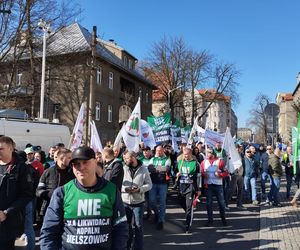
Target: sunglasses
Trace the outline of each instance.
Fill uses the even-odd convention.
[[[271,148],[267,148],[267,150],[273,150]]]
[[[246,153],[251,153],[251,151],[246,151]]]

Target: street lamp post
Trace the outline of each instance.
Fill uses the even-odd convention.
[[[169,111],[171,114],[171,120],[173,123],[173,110],[172,112],[170,100],[171,99],[170,96],[172,92],[184,86],[182,85],[180,85],[170,90],[169,88],[168,93],[168,101],[167,99],[168,103],[168,107]]]
[[[42,64],[42,70],[41,85],[40,104],[40,111],[39,118],[43,118],[44,108],[44,101],[45,83],[45,73],[46,55],[46,34],[52,33],[51,32],[50,24],[49,24],[45,21],[41,19],[38,24],[38,26],[43,32],[43,45]]]
[[[170,94],[174,91],[184,86],[182,85],[181,85],[177,86],[177,87],[170,90],[168,90],[168,94],[167,98],[169,99],[167,99],[168,103],[168,107],[170,111],[171,110],[170,99]]]

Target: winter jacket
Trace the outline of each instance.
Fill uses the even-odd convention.
[[[144,193],[148,191],[152,188],[152,183],[148,169],[146,166],[142,165],[142,163],[138,161],[138,164],[137,169],[134,173],[134,175],[132,175],[132,171],[130,171],[130,168],[134,168],[126,165],[124,167],[124,175],[122,187],[121,192],[122,199],[124,203],[129,204],[139,204],[143,202],[144,202],[145,198],[144,197]],[[139,188],[139,192],[135,193],[129,193],[125,191],[126,188],[130,188],[131,187],[137,187]]]
[[[252,157],[246,157],[244,158],[245,166],[245,176],[249,178],[257,178],[258,176],[259,166],[259,162],[258,162]]]
[[[264,152],[262,152],[260,156],[260,167],[261,171],[265,173],[269,173],[269,165],[268,160],[269,162],[269,157],[268,153]]]
[[[286,152],[286,153],[283,154],[282,160],[281,164],[285,167],[285,171],[286,175],[293,175],[293,155],[291,155]]]
[[[114,183],[117,187],[120,192],[121,190],[124,175],[124,171],[122,162],[118,159],[117,158],[113,160],[112,160],[105,164],[104,169],[104,176],[103,174],[104,179],[105,179]]]
[[[158,157],[156,156],[152,158],[151,159],[148,166],[148,170],[149,170],[151,178],[153,184],[167,184],[169,181],[169,175],[171,168],[171,163],[170,159],[166,156],[165,155],[162,157]]]
[[[94,249],[117,250],[127,250],[126,246],[128,238],[128,225],[123,204],[120,193],[114,184],[98,176],[96,185],[88,188],[83,187],[76,179],[69,183],[56,189],[54,192],[45,216],[40,237],[40,245],[42,250],[71,249]],[[66,193],[67,188],[70,184],[75,185],[76,192],[81,193],[81,202],[78,201],[77,208],[66,206],[64,204],[69,204],[72,200],[74,192]],[[105,196],[103,200],[99,198],[89,201],[89,206],[83,205],[83,201],[88,197],[96,193],[105,194],[108,188],[113,191],[114,189],[115,194],[109,196]],[[95,214],[93,212],[106,207],[106,213],[111,213],[109,220],[111,228],[111,232],[102,231],[102,229],[107,228],[107,219],[101,219],[106,216],[102,213],[94,220]],[[106,236],[110,238],[110,247],[101,248],[96,245],[96,241],[106,240]],[[73,210],[77,211],[74,219],[69,219],[65,216]],[[87,215],[78,215],[82,210],[86,210]],[[107,209],[112,206],[112,211]],[[71,195],[71,197],[67,197],[67,193]],[[89,245],[91,241],[94,245]],[[81,209],[78,208],[81,203]],[[93,206],[93,209],[89,209]],[[71,240],[72,244],[69,243]],[[75,195],[74,197],[79,197]]]
[[[33,198],[33,181],[29,172],[29,166],[24,163],[14,152],[13,157],[12,164],[4,168],[2,165],[2,170],[0,176],[0,210],[4,211],[5,209],[7,212],[7,216],[6,220],[0,223],[0,241],[14,239],[19,235],[23,233],[24,219],[24,212],[26,204]]]
[[[55,166],[50,168],[46,169],[40,179],[36,192],[36,196],[41,198],[44,200],[40,211],[41,215],[44,215],[49,204],[52,195],[54,191],[59,185],[61,182],[63,186],[65,184],[76,177],[74,175],[72,169],[73,168],[68,167],[65,169],[66,173],[64,176],[64,180],[59,180],[60,176],[58,172],[58,168],[59,168],[56,164]]]
[[[283,172],[282,165],[281,167],[280,157],[276,156],[278,155],[272,154],[269,157],[269,166],[270,174],[274,177],[278,177],[282,176]]]

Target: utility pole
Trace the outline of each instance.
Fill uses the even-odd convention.
[[[93,25],[93,29],[91,43],[91,55],[90,72],[89,91],[88,101],[86,125],[86,145],[90,145],[91,132],[90,125],[91,121],[94,119],[95,113],[95,64],[96,44],[97,44],[96,37],[97,31],[97,27]]]

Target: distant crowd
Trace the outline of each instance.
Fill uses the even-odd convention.
[[[213,202],[215,197],[218,205],[222,226],[227,226],[226,213],[235,206],[241,210],[245,210],[244,203],[250,203],[254,205],[280,206],[279,191],[283,174],[286,179],[286,198],[292,206],[297,206],[297,199],[300,194],[299,183],[299,171],[294,171],[292,148],[288,146],[285,151],[269,146],[260,145],[258,149],[251,145],[235,145],[242,163],[235,168],[233,172],[229,172],[228,167],[230,157],[222,147],[221,142],[216,142],[215,147],[208,147],[200,142],[189,147],[185,144],[181,144],[179,153],[175,153],[170,144],[158,145],[153,149],[141,143],[139,152],[128,151],[124,145],[117,147],[109,144],[100,152],[96,152],[90,147],[83,145],[71,151],[60,143],[50,148],[46,154],[40,146],[28,144],[23,151],[15,151],[16,145],[10,137],[2,136],[0,140],[0,250],[14,249],[15,241],[17,237],[24,241],[28,249],[35,249],[35,231],[40,230],[40,249],[144,249],[144,222],[153,222],[157,230],[163,230],[166,219],[166,205],[168,192],[178,192],[178,202],[185,212],[185,224],[183,231],[188,234],[192,233],[192,226],[195,209],[205,203],[207,212],[207,221],[205,226],[210,227],[216,224],[213,213]],[[291,187],[295,182],[299,189],[292,198]],[[257,189],[259,185],[262,193],[258,194]]]

